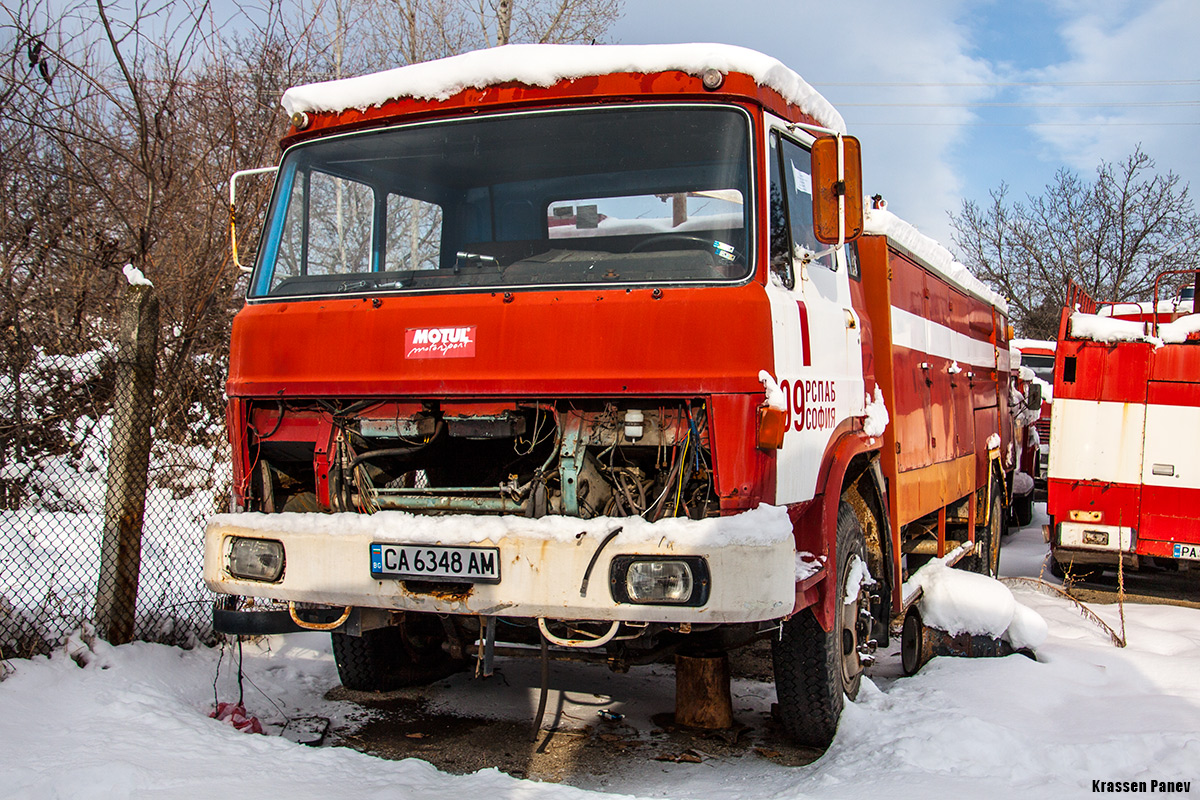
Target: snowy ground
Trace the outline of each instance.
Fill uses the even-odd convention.
[[[230,651],[186,650],[141,643],[115,648],[76,640],[49,658],[6,662],[7,679],[0,683],[0,797],[289,797],[403,797],[457,800],[465,795],[556,800],[603,796],[718,798],[887,797],[1074,797],[1092,793],[1095,781],[1179,781],[1200,784],[1200,609],[1129,604],[1125,610],[1128,648],[1120,649],[1065,601],[1016,587],[1018,599],[1044,615],[1050,630],[1035,662],[1017,655],[1002,659],[935,659],[913,678],[900,677],[896,655],[885,655],[856,703],[847,707],[836,741],[824,757],[804,767],[783,767],[755,753],[674,765],[632,754],[601,779],[583,775],[560,784],[518,780],[493,769],[453,777],[416,758],[389,762],[344,748],[310,748],[276,735],[249,735],[206,717],[215,699],[237,699]],[[337,680],[325,635],[277,638],[245,649],[246,705],[277,734],[287,718],[321,715],[348,730],[369,713],[349,702],[324,699]],[[627,722],[647,733],[645,717],[655,705],[670,707],[670,669],[613,676],[605,670],[582,667],[561,672],[564,680],[582,682],[563,695],[567,710],[594,717],[598,707],[628,713]],[[1038,517],[1033,526],[1006,539],[1001,571],[1009,575],[1039,576],[1045,551]],[[444,691],[528,719],[532,693],[513,682],[488,701],[480,683],[463,680]],[[773,699],[770,684],[735,683],[735,707],[761,714]],[[1121,629],[1117,606],[1094,608],[1109,625]]]

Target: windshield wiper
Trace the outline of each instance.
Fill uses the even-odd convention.
[[[453,271],[457,274],[465,266],[473,266],[479,268],[486,266],[499,268],[499,263],[497,259],[492,256],[464,251],[457,251]]]
[[[403,276],[397,277],[393,280],[383,282],[372,279],[364,279],[356,281],[346,281],[339,285],[336,290],[338,293],[342,293],[366,290],[371,289],[389,289],[404,288],[406,280],[411,280],[411,272],[407,277]]]

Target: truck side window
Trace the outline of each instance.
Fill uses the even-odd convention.
[[[815,238],[813,230],[811,159],[810,152],[798,144],[787,139],[781,139],[783,177],[785,186],[794,256],[801,257],[805,252],[811,255],[828,249]],[[836,264],[831,253],[812,262],[833,270]]]
[[[794,288],[790,240],[787,225],[787,215],[779,166],[780,158],[777,135],[773,135],[770,140],[770,147],[768,155],[769,181],[769,234],[770,270],[788,288]]]
[[[848,269],[848,275],[855,280],[861,280],[861,269],[856,242],[852,242],[845,245],[845,251],[847,259]]]
[[[386,246],[383,270],[387,271],[438,269],[441,251],[442,211],[440,206],[422,200],[389,193],[386,199]]]
[[[291,198],[281,234],[279,267],[275,271],[272,280],[272,288],[287,279],[301,276],[369,272],[372,268],[372,242],[374,207],[374,191],[368,185],[315,170],[307,170],[299,173],[292,189]]]

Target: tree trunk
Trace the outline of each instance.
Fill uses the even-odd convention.
[[[101,637],[113,644],[123,644],[133,639],[150,443],[158,327],[158,301],[151,286],[129,286],[125,294],[118,345],[117,379],[113,405],[100,569],[96,600],[96,621]]]
[[[513,12],[513,0],[500,0],[497,9],[497,46],[502,46],[508,44],[510,39],[511,24]]]

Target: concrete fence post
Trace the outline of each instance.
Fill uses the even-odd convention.
[[[158,300],[149,282],[132,283],[125,290],[121,314],[106,491],[100,568],[96,597],[95,616],[99,635],[112,644],[128,643],[133,638],[151,435],[150,430],[153,412],[159,312]]]

